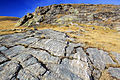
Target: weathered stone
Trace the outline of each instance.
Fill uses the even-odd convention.
[[[30,19],[34,17],[33,16],[31,13],[29,13],[23,17],[22,18],[18,20],[17,24],[15,25],[16,27],[21,26],[25,23]]]
[[[82,48],[77,48],[76,51],[76,53],[74,53],[71,55],[72,57],[82,61],[87,62],[87,58],[88,59],[86,54],[83,50]]]
[[[5,69],[0,72],[0,79],[3,80],[15,80],[16,76],[16,75],[19,71],[21,67],[18,63],[14,62],[10,62],[3,68]]]
[[[56,23],[57,21],[59,25],[60,24],[64,23],[66,25],[70,22],[74,21],[72,22],[77,21],[78,21],[78,20],[77,16],[70,15],[66,15],[62,17],[57,20]]]
[[[30,19],[33,17],[33,14],[29,13],[27,13],[27,18]]]
[[[21,54],[20,54],[12,58],[12,60],[18,61],[22,63],[26,61],[32,57],[34,57],[32,55],[23,53]]]
[[[38,77],[32,74],[30,74],[32,73],[28,70],[21,69],[19,73],[18,74],[17,78],[21,80],[40,80]]]
[[[109,69],[108,67],[108,71],[113,78],[117,78],[117,80],[119,80],[120,78],[120,68],[114,68],[110,67]]]
[[[37,63],[32,65],[31,65],[25,68],[25,70],[29,70],[31,73],[37,76],[41,75],[41,76],[45,74],[46,70],[42,65],[43,64]]]
[[[8,60],[8,58],[7,58],[2,54],[0,52],[0,64],[3,62]]]
[[[15,34],[4,35],[2,40],[0,41],[2,44],[7,46],[8,47],[14,46],[16,44],[14,43],[20,40],[20,39],[24,39],[22,38],[29,36],[24,33],[17,33]]]
[[[43,16],[41,15],[37,16],[35,16],[34,19],[36,22],[42,22],[43,20]]]
[[[45,38],[53,39],[62,40],[66,40],[67,35],[64,33],[56,31],[49,29],[44,29],[46,30],[36,31],[36,36],[37,34],[41,36],[40,34],[42,34],[46,37]]]
[[[74,44],[76,43],[69,43],[66,49],[66,55],[67,57],[71,55],[72,58],[76,52],[77,54],[77,50],[76,49],[80,47],[83,47],[84,45],[80,43]],[[78,54],[80,53],[83,54],[84,56],[84,50],[83,52],[82,48]],[[82,52],[83,53],[81,53],[81,52]],[[76,58],[76,57],[75,56],[75,58]]]
[[[24,22],[23,26],[33,27],[31,26],[35,25],[36,21],[35,23],[34,19],[32,19],[28,20],[25,24]]]
[[[5,54],[4,55],[8,57],[8,58],[12,58],[28,50],[29,49],[27,49],[23,46],[18,45],[18,46],[13,47],[8,50],[4,51],[1,52]]]
[[[64,80],[82,80],[80,77],[73,73],[69,70],[68,69],[63,67],[59,67],[56,72],[56,73],[60,74],[60,75],[63,79]],[[87,80],[87,79],[86,78],[86,80]]]
[[[52,72],[47,72],[43,77],[42,79],[45,80],[65,80],[63,79],[59,76],[59,74]]]
[[[109,18],[110,17],[116,16],[118,14],[111,12],[102,12],[98,13],[93,15],[93,16],[95,20],[104,20]]]
[[[41,61],[46,64],[48,63],[52,63],[57,64],[59,61],[60,60],[59,57],[56,57],[52,55],[45,51],[41,50],[31,50],[29,53],[31,54],[35,57],[40,61]]]
[[[34,43],[38,41],[39,39],[38,38],[31,37],[24,39],[23,39],[15,43],[18,44],[26,45],[26,46],[32,43]]]
[[[56,73],[60,76],[62,76],[60,77],[64,80],[68,79],[69,80],[90,80],[91,73],[90,75],[88,64],[79,60],[75,60],[63,59],[60,65],[54,64],[48,64],[47,67],[51,70]]]
[[[50,39],[43,39],[35,43],[30,45],[30,47],[39,48],[46,50],[52,54],[56,56],[64,56],[65,52],[65,50],[66,44],[62,41],[58,41]]]
[[[94,66],[94,67],[98,68],[100,71],[105,69],[107,63],[108,64],[115,64],[115,62],[113,62],[112,58],[107,54],[109,53],[102,51],[104,50],[99,50],[96,48],[89,48],[88,47],[87,52],[89,55],[89,57],[92,62]]]
[[[0,65],[0,72],[5,69],[3,68],[11,61],[7,61],[1,64]]]
[[[89,70],[89,66],[87,62],[82,61],[78,59],[79,60],[74,60],[76,59],[72,60],[64,59],[62,63],[61,62],[62,66],[63,66],[67,69],[69,70],[76,75],[84,80],[90,80],[91,75],[91,71]]]
[[[107,63],[108,64],[112,64],[116,65],[116,64],[109,55],[108,53],[102,50],[98,50],[97,48],[89,48],[85,50],[85,45],[80,43],[73,43],[68,40],[70,37],[65,34],[66,33],[59,32],[52,30],[46,29],[48,30],[41,30],[33,31],[35,30],[28,31],[24,33],[18,33],[7,35],[3,35],[0,41],[0,79],[3,80],[51,80],[99,80],[100,77],[102,72],[105,68]],[[108,68],[110,67],[106,68],[111,76],[117,79],[119,79],[119,68]],[[119,54],[115,53],[111,53],[115,56],[115,58],[119,63]]]
[[[21,64],[24,68],[34,64],[39,62],[38,61],[36,58],[32,57],[27,60],[21,63]]]
[[[2,46],[1,48],[0,46],[0,51],[3,51],[8,49],[4,46]]]

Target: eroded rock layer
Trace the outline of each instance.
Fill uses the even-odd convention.
[[[96,48],[90,48],[84,49],[84,44],[68,42],[71,38],[67,35],[64,33],[46,29],[47,30],[29,31],[22,33],[18,33],[0,36],[0,80],[99,80],[104,77],[102,76],[104,71],[107,71],[108,75],[112,78],[106,79],[103,80],[114,80],[112,79],[119,80],[120,78],[120,67],[115,65],[120,65],[119,54],[117,53],[112,52],[111,55],[113,55],[117,58],[112,59],[114,58],[110,55],[110,53],[100,50]]]

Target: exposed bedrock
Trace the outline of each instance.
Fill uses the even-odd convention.
[[[120,65],[120,57],[118,53],[113,52],[109,53],[105,51],[97,49],[98,48],[89,48],[85,49],[83,44],[79,43],[76,43],[68,42],[71,37],[70,37],[65,33],[60,32],[48,29],[44,30],[32,31],[28,31],[23,33],[13,33],[15,34],[4,35],[0,36],[0,80],[100,80],[103,74],[103,71],[107,71],[107,72],[112,79],[119,80],[120,78],[120,67],[114,65]],[[114,59],[108,54],[111,54],[115,56]],[[110,79],[105,79],[108,80]]]

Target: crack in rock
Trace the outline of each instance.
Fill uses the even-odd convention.
[[[10,61],[12,59],[7,58],[0,50],[0,65],[5,63],[6,62]]]
[[[18,69],[17,70],[10,80],[15,80],[13,79],[19,80],[17,77],[20,70],[24,68],[22,66],[19,62],[19,67],[17,67]]]

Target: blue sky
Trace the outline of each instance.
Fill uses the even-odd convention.
[[[0,0],[0,16],[12,16],[21,17],[28,13],[28,12],[31,13],[29,12],[34,12],[35,8],[38,6],[45,6],[53,4],[69,3],[78,3],[93,4],[113,4],[120,5],[120,0]]]

